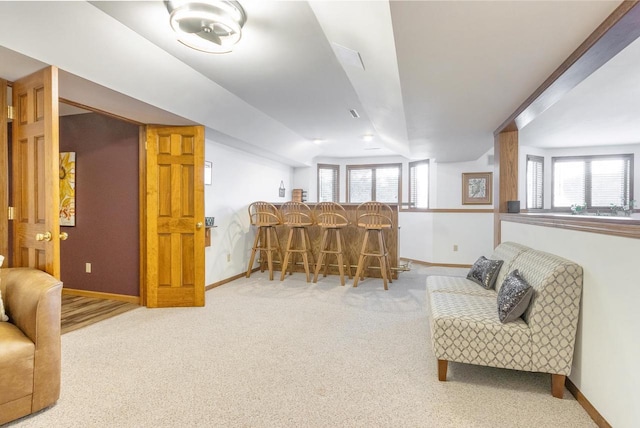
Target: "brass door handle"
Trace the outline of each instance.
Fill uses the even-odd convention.
[[[63,241],[67,240],[68,238],[68,233],[66,232],[61,232],[59,236],[59,239]]]
[[[196,229],[199,230],[202,228],[203,224],[202,222],[198,222],[197,224],[196,222]]]
[[[45,242],[51,241],[52,237],[51,233],[49,232],[45,232],[47,233],[40,233],[36,234],[36,238],[35,236],[36,241],[47,241]]]

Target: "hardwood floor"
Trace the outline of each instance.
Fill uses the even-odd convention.
[[[136,304],[118,301],[92,298],[62,294],[62,299],[61,322],[61,333],[64,334],[98,322],[140,307]]]

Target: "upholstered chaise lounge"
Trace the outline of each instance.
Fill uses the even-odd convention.
[[[463,276],[428,276],[427,281],[427,295],[432,347],[438,362],[438,376],[441,381],[446,381],[448,361],[536,372],[550,373],[552,378],[552,393],[554,397],[563,398],[565,378],[571,371],[579,312],[582,283],[582,268],[569,260],[514,243],[507,242],[499,245],[488,259],[504,261],[495,281],[495,289],[486,289]],[[531,300],[524,314],[513,322],[502,323],[498,317],[497,296],[506,276],[517,269],[521,276],[533,289]]]
[[[40,410],[55,403],[60,393],[61,356],[60,339],[61,292],[62,283],[51,275],[38,270],[27,268],[0,269],[0,290],[8,321],[0,323],[0,425]]]

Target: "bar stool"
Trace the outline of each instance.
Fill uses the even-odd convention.
[[[277,252],[282,263],[282,254],[276,230],[276,226],[281,225],[282,221],[277,209],[273,204],[262,201],[258,201],[251,204],[248,209],[250,218],[251,225],[257,226],[258,230],[256,234],[248,267],[246,277],[249,278],[252,270],[255,258],[256,252],[260,250],[260,266],[261,272],[264,272],[264,254],[266,251],[269,274],[269,279],[273,281],[273,252]],[[273,241],[275,238],[275,246]]]
[[[327,277],[328,265],[328,254],[336,254],[341,281],[341,285],[345,286],[344,271],[344,266],[346,266],[349,278],[352,279],[349,257],[345,251],[346,247],[344,237],[340,231],[349,224],[346,214],[346,210],[340,204],[333,202],[322,202],[317,204],[314,210],[317,225],[321,227],[323,231],[319,255],[313,282],[316,283],[318,278],[319,273],[324,261],[324,277]],[[335,243],[335,248],[330,247],[333,240]]]
[[[365,230],[365,233],[361,249],[353,286],[357,287],[359,277],[363,274],[364,266],[364,262],[367,257],[374,257],[378,259],[385,290],[388,290],[387,282],[392,282],[389,258],[383,232],[392,228],[392,217],[393,211],[388,205],[378,202],[366,202],[359,205],[356,210],[357,225]],[[377,248],[369,248],[369,237],[371,233],[375,236],[374,245],[377,240]]]
[[[307,282],[310,282],[310,272],[308,255],[311,255],[311,265],[314,263],[312,248],[308,233],[308,227],[314,225],[314,221],[311,209],[305,204],[301,202],[290,201],[283,204],[280,209],[280,214],[284,225],[290,227],[284,259],[281,272],[281,281],[284,279],[290,256],[291,258],[291,267],[288,268],[291,275],[295,264],[295,254],[301,254],[306,275]]]

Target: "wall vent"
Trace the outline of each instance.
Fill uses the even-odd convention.
[[[354,118],[358,118],[360,117],[358,113],[355,109],[350,109],[349,111],[352,117]]]

